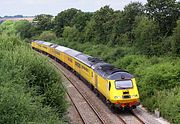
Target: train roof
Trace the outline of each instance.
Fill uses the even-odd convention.
[[[113,80],[119,80],[132,79],[133,77],[133,75],[126,71],[120,71],[118,72],[112,73],[111,75],[107,76],[108,79]]]
[[[56,44],[51,44],[50,46],[51,48],[55,48],[59,46]]]
[[[84,54],[80,54],[75,57],[76,59],[90,67],[92,66],[92,63],[88,61],[88,58],[91,56]]]
[[[51,43],[43,41],[33,41],[35,42],[49,46],[67,54],[75,58],[81,62],[92,68],[94,71],[103,77],[108,79],[111,80],[118,80],[129,79],[133,78],[133,75],[132,75],[128,72],[124,70],[120,69],[117,68],[110,64],[103,62],[101,59],[95,58],[91,56],[87,55],[75,50],[62,46],[61,46]]]
[[[40,44],[41,44],[45,42],[46,41],[35,41]]]
[[[81,53],[83,54],[78,54],[75,58],[81,62],[85,64],[90,67],[97,63],[103,61],[97,58],[94,58],[94,57]]]
[[[110,64],[103,62],[99,62],[101,63],[98,63],[92,67],[94,70],[95,71],[100,75],[105,78],[109,79],[110,80],[118,80],[129,79],[133,78],[133,75],[132,75],[128,72],[124,70],[120,69],[117,68]]]
[[[78,55],[83,54],[80,52],[69,48],[68,50],[64,51],[64,53],[68,54],[70,56],[74,57],[74,58]]]
[[[44,42],[41,44],[48,46],[52,45],[53,43],[48,42]]]
[[[69,48],[62,46],[58,46],[54,49],[61,51],[62,52],[66,52],[64,51],[69,50]]]

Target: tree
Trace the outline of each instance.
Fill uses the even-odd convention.
[[[16,30],[16,33],[19,33],[22,38],[31,38],[32,36],[31,28],[32,26],[30,22],[26,20],[21,20],[16,22],[15,21],[14,26]]]
[[[177,22],[177,26],[174,30],[172,37],[173,37],[172,44],[172,50],[174,54],[180,55],[180,18]]]
[[[123,36],[128,37],[128,38],[131,44],[134,39],[134,37],[131,32],[133,28],[134,24],[134,23],[136,16],[140,16],[143,15],[144,11],[144,8],[142,4],[138,2],[134,2],[132,3],[131,3],[126,6],[125,5],[124,11],[120,12],[119,12],[116,14],[117,18],[115,23],[114,25],[113,34],[114,32],[113,41],[117,44],[119,42],[123,43],[121,42],[123,41],[119,41],[123,37],[125,37]]]
[[[64,11],[63,11],[56,16],[54,21],[55,25],[55,31],[57,36],[62,36],[63,31],[65,26],[73,26],[74,24],[72,23],[74,18],[77,13],[81,12],[82,11],[72,8]]]
[[[68,26],[64,27],[64,30],[62,35],[63,37],[64,38],[68,41],[70,42],[77,41],[78,37],[77,34],[78,36],[78,30],[74,27],[73,27]]]
[[[95,35],[96,33],[94,41],[97,43],[101,43],[105,44],[109,42],[111,38],[111,36],[110,38],[112,32],[114,21],[115,21],[114,16],[114,10],[108,6],[105,6],[103,7],[99,10],[94,13],[93,17],[94,23],[95,21],[94,25],[95,33],[94,31]]]
[[[152,20],[150,20],[146,17],[142,16],[143,17],[137,17],[135,23],[136,21],[136,25],[133,31],[134,32],[135,40],[135,44],[137,48],[142,54],[149,55],[159,55],[159,54],[161,51],[161,46],[162,48],[161,43],[159,37],[159,28],[157,24]]]
[[[17,33],[16,32],[16,31],[14,27],[14,22],[12,21],[5,21],[1,24],[0,25],[0,33],[4,33],[2,32],[9,34]]]
[[[51,41],[56,39],[57,38],[55,33],[51,31],[45,31],[43,32],[42,32],[38,39],[47,41]]]
[[[53,28],[53,19],[52,21],[53,17],[52,15],[42,14],[41,15],[37,15],[33,21],[34,26],[35,25],[37,32],[37,33],[41,33],[43,31],[52,30]]]
[[[91,18],[93,14],[88,12],[79,12],[79,14],[78,12],[74,18],[73,18],[72,22],[74,25],[78,30],[78,31],[82,32],[80,31],[83,31],[86,26],[88,21],[90,21]]]
[[[133,28],[133,26],[136,16],[140,16],[144,13],[144,9],[142,4],[139,2],[135,2],[131,3],[126,6],[125,7],[123,12],[123,16],[122,19],[123,25],[120,25],[124,27],[124,33],[128,31],[131,31]]]
[[[85,42],[92,42],[95,38],[96,34],[95,33],[96,28],[95,30],[95,23],[94,19],[91,19],[88,23],[87,21],[87,26],[85,27],[84,36],[83,34]]]
[[[176,26],[176,22],[179,16],[180,8],[179,3],[176,2],[176,0],[146,0],[149,2],[146,5],[146,9],[147,13],[151,19],[154,19],[158,24],[160,28],[161,34],[167,36],[171,34],[172,33],[172,29]]]

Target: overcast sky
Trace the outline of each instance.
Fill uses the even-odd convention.
[[[147,0],[0,0],[0,16],[11,15],[24,15],[28,16],[40,14],[48,14],[57,15],[57,13],[69,8],[75,8],[83,10],[81,11],[86,11],[91,12],[95,11],[106,5],[111,5],[109,6],[116,10],[121,10],[125,7],[124,6],[128,4],[132,1],[132,2],[137,1],[144,3],[142,4],[146,3]]]

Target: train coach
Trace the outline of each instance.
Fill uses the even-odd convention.
[[[124,70],[116,68],[116,67],[101,60],[88,55],[84,54],[81,52],[62,46],[57,45],[52,43],[41,41],[33,41],[31,44],[32,48],[43,53],[48,55],[54,58],[58,61],[62,63],[72,70],[77,74],[82,77],[85,81],[89,83],[92,89],[105,98],[105,101],[111,106],[115,106],[121,108],[128,108],[133,109],[140,104],[139,100],[139,96],[138,89],[136,83],[136,81],[132,74]]]

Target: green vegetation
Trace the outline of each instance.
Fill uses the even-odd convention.
[[[0,74],[1,72],[0,79],[0,116],[0,123],[19,123],[17,124],[32,123],[42,124],[46,123],[49,124],[51,123],[56,124],[54,123],[60,124],[65,123],[64,115],[66,111],[67,105],[65,98],[65,91],[61,84],[61,79],[58,73],[52,65],[48,64],[48,60],[32,51],[28,45],[24,42],[17,36],[12,34],[10,36],[4,33],[0,35]]]
[[[8,35],[13,33],[18,35],[28,43],[31,39],[36,39],[45,40],[69,47],[93,56],[98,57],[120,68],[127,70],[131,73],[134,74],[137,79],[142,104],[151,111],[158,109],[160,110],[162,116],[168,119],[171,123],[180,124],[180,92],[179,94],[180,86],[179,84],[180,80],[180,23],[180,2],[175,0],[147,0],[147,4],[143,5],[138,2],[133,2],[126,6],[123,11],[114,10],[108,6],[105,6],[95,12],[83,12],[74,8],[68,9],[61,12],[54,18],[50,15],[41,14],[36,17],[32,23],[25,21],[13,22],[9,21],[5,22],[0,25],[0,34],[5,33]],[[55,113],[63,113],[64,109],[62,104],[63,103],[61,92],[56,93],[58,90],[50,90],[54,87],[57,88],[56,83],[52,83],[58,80],[56,76],[49,76],[55,71],[48,71],[52,67],[45,67],[43,60],[39,62],[34,58],[38,57],[33,54],[32,59],[28,59],[28,56],[32,55],[32,52],[28,51],[27,46],[24,50],[24,47],[20,48],[13,47],[13,54],[21,55],[22,54],[25,59],[19,60],[23,56],[18,56],[16,61],[8,60],[9,56],[14,57],[10,54],[8,49],[6,61],[21,62],[12,72],[8,72],[9,76],[13,74],[17,74],[16,80],[23,80],[19,76],[25,76],[30,83],[28,83],[28,92],[25,86],[26,93],[30,93],[29,98],[33,95],[37,95],[38,103],[45,105],[52,104],[48,110],[59,105],[61,109],[55,109]],[[10,48],[7,46],[14,44],[7,40],[4,44],[2,48]],[[19,73],[19,68],[28,70],[23,72],[24,74]],[[46,80],[42,83],[43,78],[48,76],[48,80]],[[30,65],[26,67],[22,61]],[[52,94],[58,94],[56,99]],[[12,64],[11,68],[17,64]],[[6,65],[5,61],[2,65]],[[2,78],[6,80],[10,78]],[[11,81],[3,81],[6,82],[13,82]],[[3,89],[0,92],[5,92]],[[31,69],[33,72],[29,73]],[[43,77],[37,79],[36,77]],[[3,72],[7,72],[4,69]],[[23,43],[18,43],[19,45]]]
[[[154,111],[155,109],[159,109],[161,113],[162,116],[166,118],[173,123],[179,124],[180,120],[179,112],[180,100],[180,94],[179,90],[180,86],[179,81],[180,83],[180,58],[178,57],[155,57],[157,56],[149,57],[142,55],[134,54],[134,52],[133,48],[123,47],[118,47],[120,46],[113,47],[105,45],[100,45],[94,44],[87,42],[83,44],[82,43],[63,41],[65,40],[60,39],[60,40],[55,41],[55,43],[75,49],[83,52],[89,55],[91,55],[95,57],[101,58],[105,61],[110,63],[116,66],[117,67],[127,70],[131,73],[136,77],[137,83],[139,90],[141,101],[142,104],[150,111]]]
[[[38,39],[45,40],[46,41],[50,41],[58,39],[57,38],[55,33],[51,31],[44,31],[40,34],[40,36],[36,38]]]

